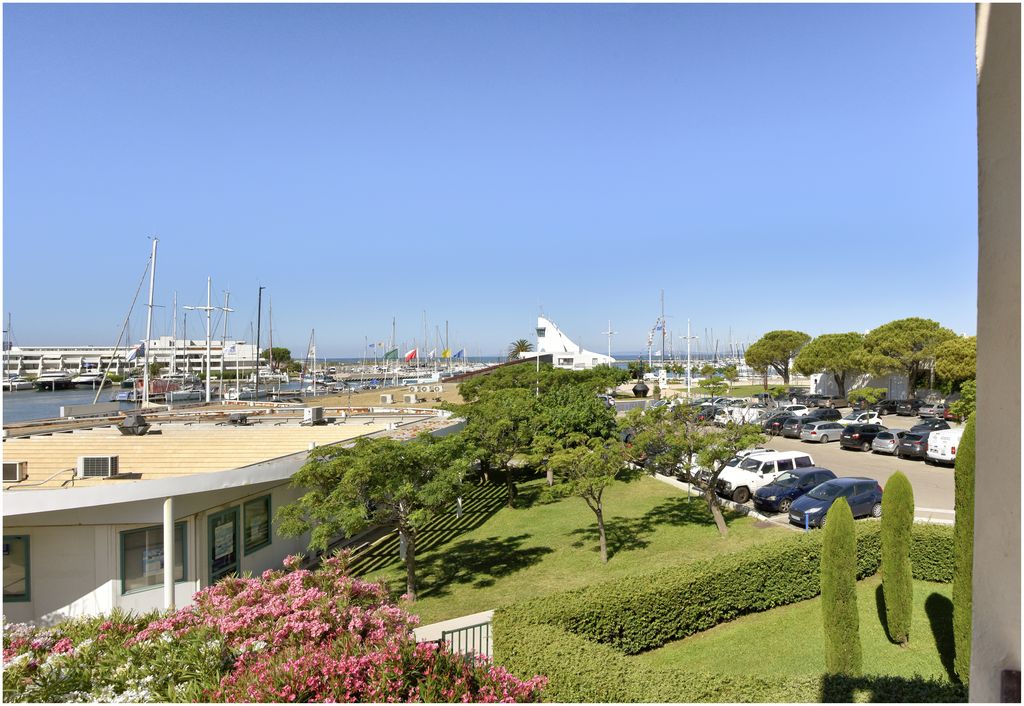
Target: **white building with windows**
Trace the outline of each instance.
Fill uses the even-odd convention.
[[[556,368],[575,370],[590,369],[599,365],[609,365],[615,363],[615,359],[607,355],[586,350],[574,342],[551,321],[540,315],[537,320],[537,350],[532,352],[523,352],[519,354],[520,359],[534,359],[540,357],[541,362],[551,363]]]
[[[164,608],[172,591],[164,571],[164,532],[173,535],[173,605],[187,605],[195,592],[228,574],[278,569],[287,555],[306,551],[309,537],[283,538],[275,532],[273,513],[303,493],[289,484],[314,446],[343,443],[377,433],[407,436],[419,428],[450,424],[435,410],[379,411],[337,416],[333,422],[315,426],[304,425],[302,408],[252,407],[246,426],[229,424],[228,410],[204,408],[201,413],[153,416],[148,434],[126,437],[112,424],[3,439],[3,615],[10,621],[56,622],[66,617],[106,613],[115,608],[140,612]]]

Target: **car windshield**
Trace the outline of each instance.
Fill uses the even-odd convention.
[[[880,432],[876,437],[876,439],[881,440],[888,440],[893,438],[893,434],[886,432]]]
[[[740,467],[741,469],[746,470],[756,470],[760,467],[762,462],[760,460],[752,458],[745,458]]]
[[[823,484],[818,486],[809,492],[807,496],[821,500],[828,500],[833,499],[839,495],[843,490],[842,486],[826,482]]]
[[[743,460],[743,457],[738,456],[734,456],[728,461],[726,465],[732,467],[739,467]]]
[[[785,487],[794,487],[800,483],[800,477],[790,472],[785,472],[775,479],[774,484]]]

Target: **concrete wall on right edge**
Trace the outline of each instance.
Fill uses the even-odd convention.
[[[977,9],[979,208],[977,410],[974,568],[973,573],[973,614],[970,695],[971,702],[1000,702],[1002,670],[1020,670],[1021,532],[1021,398],[1021,302],[1020,277],[1021,215],[1020,4],[979,4]]]

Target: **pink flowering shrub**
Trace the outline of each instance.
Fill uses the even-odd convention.
[[[318,571],[299,570],[294,557],[285,562],[290,571],[266,571],[259,577],[228,578],[195,594],[193,605],[146,621],[92,619],[87,628],[35,630],[5,626],[4,645],[5,697],[11,700],[61,701],[79,700],[274,702],[409,702],[539,702],[546,678],[521,680],[485,660],[470,661],[435,643],[417,644],[412,630],[419,620],[391,601],[384,585],[348,577],[345,555],[326,560]],[[52,659],[59,669],[39,670]],[[8,677],[16,678],[17,687],[8,691]],[[59,674],[60,683],[45,675]],[[78,664],[88,657],[89,666]]]

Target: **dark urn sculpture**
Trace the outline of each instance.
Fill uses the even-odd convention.
[[[633,386],[632,390],[636,398],[637,397],[646,397],[648,394],[649,388],[643,381],[639,381]]]

